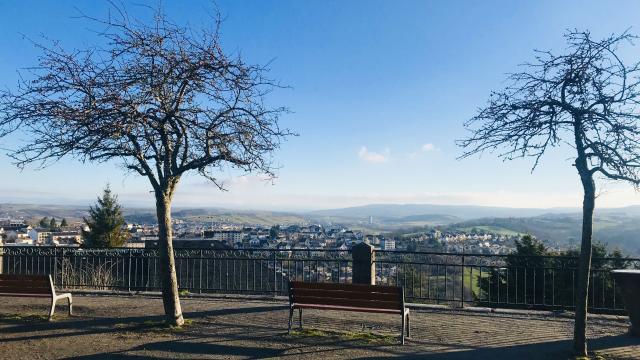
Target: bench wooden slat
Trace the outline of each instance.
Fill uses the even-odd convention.
[[[0,280],[0,285],[10,285],[19,284],[25,286],[49,286],[49,280],[44,281],[39,279],[40,280]]]
[[[390,309],[368,308],[355,307],[339,306],[332,305],[310,304],[294,304],[292,307],[295,309],[301,308],[308,309],[333,310],[346,311],[362,312],[375,313],[398,314],[402,314],[402,309]]]
[[[13,274],[0,274],[0,281],[6,280],[11,281],[9,280],[24,281],[48,281],[48,276],[46,275],[33,275]]]
[[[356,292],[375,293],[386,293],[397,294],[401,291],[400,287],[393,286],[375,285],[353,284],[324,283],[316,283],[294,282],[290,282],[291,288],[310,289],[333,290],[343,290],[348,289],[348,291]]]
[[[0,282],[0,287],[10,287],[31,288],[40,288],[45,287],[50,288],[50,284],[48,281],[47,283],[41,282]]]
[[[402,304],[397,301],[379,301],[356,299],[333,298],[306,296],[300,296],[293,298],[293,304],[298,304],[328,305],[343,306],[353,308],[368,308],[391,309],[402,309]]]
[[[301,296],[317,296],[330,298],[343,299],[375,300],[378,301],[390,301],[401,302],[401,294],[381,293],[352,292],[347,289],[341,290],[308,289],[302,288],[292,288],[292,294],[294,298]]]
[[[44,287],[35,287],[29,286],[31,287],[17,286],[5,286],[0,283],[0,293],[18,293],[51,294],[51,290],[50,286]]]
[[[0,296],[5,297],[45,297],[49,298],[51,297],[50,293],[46,294],[36,293],[38,294],[30,293],[4,293],[0,291]]]

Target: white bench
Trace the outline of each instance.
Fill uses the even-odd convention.
[[[11,297],[49,297],[51,300],[51,306],[49,316],[49,320],[51,320],[55,310],[56,301],[67,298],[68,302],[68,309],[69,315],[72,315],[72,297],[71,293],[67,293],[57,294],[54,285],[51,275],[22,275],[0,274],[0,296]]]

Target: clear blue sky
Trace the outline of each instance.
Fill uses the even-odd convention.
[[[217,4],[225,19],[222,29],[223,42],[228,52],[240,51],[248,62],[265,64],[273,59],[271,76],[293,87],[275,92],[270,101],[287,106],[294,112],[284,117],[281,122],[301,134],[287,142],[275,156],[282,167],[273,186],[254,175],[222,174],[231,190],[223,194],[197,176],[185,178],[179,188],[174,206],[213,206],[273,209],[304,209],[337,207],[370,203],[415,203],[472,204],[526,207],[580,206],[581,192],[576,172],[571,166],[571,149],[557,149],[544,158],[541,166],[532,174],[529,159],[504,163],[491,154],[461,161],[455,160],[461,151],[453,142],[465,135],[462,125],[487,98],[490,91],[504,85],[504,74],[517,69],[517,64],[532,59],[532,48],[562,50],[562,34],[567,28],[589,29],[598,37],[630,28],[640,33],[640,1],[577,1],[273,1],[217,0]],[[100,191],[108,181],[126,205],[152,205],[147,181],[135,175],[124,176],[116,164],[95,165],[66,160],[40,171],[30,167],[21,172],[0,156],[0,202],[88,204]],[[78,9],[95,17],[107,15],[107,1],[51,1],[7,0],[0,2],[0,86],[15,87],[18,68],[35,64],[37,52],[21,35],[37,38],[41,33],[61,41],[66,48],[80,47],[95,40],[88,23],[74,18]],[[204,26],[213,7],[210,1],[163,1],[165,9],[176,22]],[[640,197],[629,187],[608,183],[598,203],[602,206],[622,206],[640,203]],[[148,10],[135,5],[145,1],[126,1],[130,13],[146,16]],[[627,55],[640,59],[640,48],[633,48]],[[1,140],[8,147],[20,140],[15,137]]]

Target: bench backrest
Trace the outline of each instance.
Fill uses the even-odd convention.
[[[402,287],[392,286],[349,284],[323,283],[289,282],[289,297],[290,303],[301,304],[309,304],[342,306],[360,308],[368,308],[398,310],[404,309],[404,293]]]
[[[50,275],[24,275],[0,274],[0,294],[27,294],[32,295],[51,296],[55,294],[55,291],[52,280]]]

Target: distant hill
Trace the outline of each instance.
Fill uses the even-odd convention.
[[[67,219],[68,222],[74,222],[81,221],[84,216],[87,216],[87,208],[82,208],[75,206],[27,204],[0,204],[0,217],[9,217],[17,219],[23,219],[29,222],[34,222],[46,217],[50,218],[54,217],[59,220],[63,218]]]
[[[316,221],[327,221],[337,223],[368,224],[371,216],[374,223],[368,227],[380,231],[397,231],[403,229],[409,230],[423,226],[441,226],[445,228],[469,231],[473,228],[488,230],[493,232],[513,235],[530,233],[555,245],[564,246],[579,246],[581,233],[581,208],[552,208],[548,209],[516,208],[419,204],[378,204],[372,205],[309,212],[306,215]],[[594,240],[607,244],[611,248],[618,247],[635,256],[640,256],[640,205],[618,208],[602,208],[596,210],[594,222]]]
[[[412,215],[403,217],[398,219],[398,221],[403,222],[428,222],[445,224],[460,221],[460,218],[455,216],[450,215],[434,214],[427,214],[425,215]]]
[[[307,213],[308,216],[315,217],[338,217],[357,218],[380,217],[389,219],[392,218],[397,219],[411,216],[428,215],[451,216],[452,218],[469,219],[487,217],[529,217],[552,213],[578,213],[580,210],[576,208],[552,208],[546,209],[497,207],[450,205],[416,204],[375,204],[369,205],[345,208],[314,211]]]
[[[173,208],[173,218],[189,221],[238,223],[236,224],[270,226],[276,224],[296,224],[319,223],[327,225],[339,224],[368,232],[380,232],[438,226],[462,230],[477,228],[508,234],[531,233],[537,237],[562,246],[579,245],[581,226],[581,211],[577,208],[532,209],[495,207],[418,204],[377,204],[355,207],[295,213],[291,212],[234,210],[218,208]],[[640,206],[628,206],[630,207],[597,209],[594,226],[594,237],[596,241],[608,243],[610,247],[619,247],[632,254],[640,256]],[[33,223],[44,217],[67,218],[68,222],[81,221],[87,214],[88,207],[73,206],[20,204],[0,204],[0,217],[22,218]],[[156,223],[156,217],[154,208],[130,208],[124,207],[126,221],[137,223]]]
[[[304,224],[310,222],[307,218],[297,214],[282,212],[233,210],[216,208],[202,209],[188,209],[174,209],[172,212],[172,218],[188,221],[209,222],[223,222],[234,223],[244,225],[254,225],[269,226],[277,224],[282,224],[286,225],[295,224]],[[156,223],[155,209],[125,209],[124,213],[126,221],[136,223]]]

